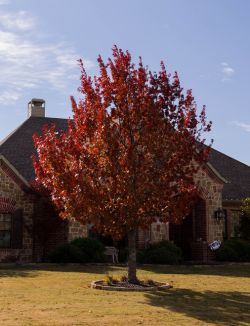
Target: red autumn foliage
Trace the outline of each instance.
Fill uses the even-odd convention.
[[[77,104],[72,97],[73,118],[68,121],[68,130],[58,132],[55,126],[46,126],[41,136],[35,135],[34,140],[38,155],[33,160],[38,181],[51,192],[53,202],[59,210],[62,218],[73,217],[82,223],[93,223],[99,232],[112,235],[116,239],[139,227],[148,227],[157,216],[163,221],[180,222],[187,213],[196,192],[193,177],[198,168],[206,161],[209,147],[203,146],[202,133],[210,130],[212,122],[206,123],[205,106],[199,114],[191,90],[184,94],[177,73],[171,77],[166,71],[163,61],[158,74],[152,73],[143,64],[140,57],[138,66],[132,63],[130,52],[124,52],[115,46],[113,50],[113,56],[105,64],[100,55],[98,59],[100,74],[92,78],[86,72],[82,61],[80,61],[81,71],[81,85],[79,89],[84,98]]]

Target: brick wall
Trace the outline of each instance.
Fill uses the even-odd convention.
[[[68,230],[68,220],[62,220],[58,215],[48,198],[40,197],[41,198],[36,198],[34,210],[34,215],[33,219],[34,227],[34,236],[33,243],[34,241],[33,250],[33,262],[42,262],[48,260],[48,254],[57,247],[67,242]]]
[[[137,232],[137,245],[138,249],[144,249],[150,241],[151,236],[150,233],[151,233],[150,230],[146,229],[139,228]]]
[[[57,247],[61,245],[71,241],[76,238],[81,237],[87,237],[88,233],[87,230],[87,226],[81,224],[73,219],[69,220],[70,219],[63,220],[58,216],[58,212],[56,211],[49,198],[43,197],[37,197],[35,202],[34,211],[34,252],[33,259],[35,262],[48,261],[48,254],[52,251]]]
[[[202,241],[198,242],[192,242],[191,245],[191,260],[202,263],[207,263],[213,260],[214,260],[214,252],[210,250],[208,246],[206,241]]]
[[[235,222],[238,223],[238,215],[240,215],[241,208],[242,202],[240,201],[226,201],[224,202],[223,203],[223,208],[226,214],[226,221],[224,229],[225,233],[225,238],[229,239],[230,238],[235,236],[234,230]],[[224,223],[224,221],[221,222]],[[235,220],[236,217],[236,222]]]

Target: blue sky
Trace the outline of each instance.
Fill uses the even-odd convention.
[[[135,62],[140,54],[151,70],[158,70],[160,60],[164,60],[169,72],[178,71],[184,89],[192,88],[199,107],[206,103],[208,118],[213,121],[213,129],[211,134],[214,139],[214,147],[230,156],[250,165],[250,25],[250,0],[219,0],[172,0],[128,0],[124,1],[110,0],[35,0],[0,0],[0,140],[26,119],[28,102],[32,97],[44,98],[46,102],[46,115],[53,117],[70,117],[70,95],[78,96],[76,91],[79,84],[79,69],[76,59],[84,58],[88,72],[92,74],[97,73],[96,56],[101,53],[105,59],[110,55],[113,44],[130,51]]]

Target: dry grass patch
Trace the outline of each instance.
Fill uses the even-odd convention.
[[[238,265],[199,267],[184,266],[144,267],[139,270],[139,278],[144,279],[151,279],[161,282],[170,282],[175,287],[167,292],[138,293],[114,292],[99,291],[88,288],[91,281],[103,278],[108,273],[120,278],[125,272],[125,268],[113,266],[47,265],[38,265],[19,267],[0,265],[0,315],[1,325],[8,326],[27,326],[32,325],[39,326],[52,325],[56,326],[93,325],[115,325],[120,326],[140,324],[154,326],[210,325],[242,326],[250,325],[250,310],[249,301],[250,283],[249,279],[250,273],[250,265]]]

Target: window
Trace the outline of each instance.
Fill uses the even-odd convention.
[[[239,237],[240,235],[240,223],[241,211],[237,210],[232,210],[231,213],[232,218],[231,223],[231,232],[230,237]]]
[[[11,246],[11,214],[0,214],[0,248],[10,248]]]

